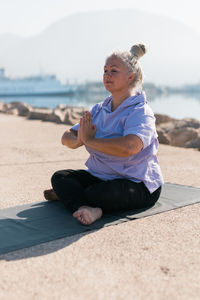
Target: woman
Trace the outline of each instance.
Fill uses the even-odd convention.
[[[155,119],[152,111],[148,105],[142,87],[143,75],[138,59],[146,53],[146,48],[143,44],[133,45],[130,52],[113,52],[106,60],[103,80],[105,88],[112,94],[102,102],[95,105],[90,112],[86,111],[78,124],[74,125],[70,131],[66,131],[62,138],[62,144],[70,148],[74,149],[84,145],[90,154],[89,158],[86,163],[88,170],[65,170],[56,172],[52,177],[52,185],[53,189],[44,191],[44,195],[47,200],[59,200],[63,202],[68,209],[70,209],[74,217],[84,225],[91,224],[101,217],[103,212],[110,212],[144,208],[154,205],[160,195],[163,180],[156,154],[158,145],[157,135],[155,125]]]

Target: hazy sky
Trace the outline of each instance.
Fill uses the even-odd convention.
[[[100,10],[119,8],[128,8],[137,9],[158,14],[169,16],[181,21],[190,26],[200,33],[200,20],[199,16],[200,6],[200,0],[122,0],[103,0],[99,1],[91,0],[0,0],[0,33],[12,33],[27,37],[28,36],[36,34],[40,32],[52,23],[70,14],[83,11]]]

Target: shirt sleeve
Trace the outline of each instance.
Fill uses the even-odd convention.
[[[143,149],[144,149],[149,146],[152,142],[157,136],[155,125],[155,118],[152,112],[145,112],[145,111],[144,107],[143,109],[137,109],[130,113],[125,121],[123,136],[125,136],[131,134],[138,136],[142,141],[143,143]]]
[[[99,104],[95,104],[97,105],[94,105],[90,111],[92,115],[92,119],[96,113],[97,113],[99,108]],[[79,126],[79,122],[77,123],[70,128],[73,130],[78,131]]]

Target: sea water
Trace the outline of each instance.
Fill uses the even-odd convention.
[[[157,113],[169,115],[171,117],[179,119],[186,118],[193,118],[199,120],[200,120],[200,94],[191,95],[189,94],[172,94],[170,95],[163,95],[159,97],[157,97],[153,100],[148,102],[150,105],[154,112]]]
[[[155,114],[156,113],[169,115],[171,117],[179,119],[186,118],[192,118],[200,120],[200,94],[196,94],[192,95],[188,94],[176,94],[166,95],[162,94],[164,95],[157,96],[153,99],[149,98],[148,101]],[[106,98],[106,94],[77,94],[72,96],[66,96],[58,97],[60,96],[52,97],[54,96],[48,97],[7,97],[1,100],[8,103],[14,101],[25,102],[33,106],[39,107],[43,107],[54,108],[58,105],[61,104],[72,106],[80,106],[89,109],[95,104],[102,101]]]

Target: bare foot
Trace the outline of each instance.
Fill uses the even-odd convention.
[[[101,218],[102,214],[102,209],[97,207],[96,208],[87,206],[83,206],[73,213],[73,215],[74,217],[83,224],[85,225],[89,225],[96,221],[96,220]]]
[[[44,197],[46,200],[53,201],[57,201],[58,199],[57,195],[56,194],[53,189],[48,189],[50,190],[45,190],[44,193]]]

